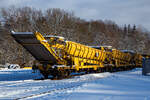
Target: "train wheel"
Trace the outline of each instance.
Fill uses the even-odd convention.
[[[70,75],[69,71],[65,70],[59,70],[57,73],[56,78],[59,79],[66,78]]]
[[[42,74],[44,77],[44,79],[48,79],[48,74],[46,72],[42,72]]]
[[[48,75],[46,73],[44,76],[45,79],[48,79]]]
[[[101,68],[97,68],[97,72],[100,73],[101,72]]]

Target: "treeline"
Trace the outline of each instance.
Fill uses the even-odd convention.
[[[37,31],[43,33],[41,34],[46,34],[62,36],[69,40],[77,42],[82,44],[95,46],[100,45],[110,45],[114,47],[114,48],[121,49],[134,50],[135,52],[144,53],[150,53],[150,39],[149,32],[145,31],[141,31],[144,30],[140,27],[135,26],[137,25],[124,25],[124,27],[120,27],[114,22],[110,20],[104,20],[106,21],[99,20],[95,20],[87,21],[75,16],[73,12],[68,12],[62,9],[56,8],[51,8],[44,11],[35,9],[33,8],[27,7],[19,8],[11,7],[9,8],[2,8],[1,10],[1,14],[3,21],[1,21],[0,26],[0,63],[7,63],[5,62],[14,63],[18,63],[23,66],[27,66],[31,64],[34,59],[27,51],[14,41],[10,34],[11,30],[22,32],[26,32],[30,31],[34,32]]]

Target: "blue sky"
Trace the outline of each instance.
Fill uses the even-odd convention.
[[[150,30],[150,0],[0,0],[0,7],[8,7],[11,5],[15,5],[16,7],[31,6],[29,7],[39,8],[44,10],[48,8],[60,8],[64,9],[68,11],[72,11],[76,14],[75,15],[83,19],[90,20],[96,20],[100,19],[105,20],[110,20],[114,21],[118,24],[123,26],[125,24],[129,24],[134,25],[132,24],[140,25],[144,26],[146,29]]]

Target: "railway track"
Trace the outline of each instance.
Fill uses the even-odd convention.
[[[85,78],[82,79],[82,75],[81,78],[71,79],[66,79],[70,81],[68,84],[68,82],[62,83],[64,82],[61,83],[62,80],[57,80],[55,81],[60,81],[60,84],[57,83],[55,87],[57,88],[51,89],[47,90],[49,91],[44,91],[42,92],[29,95],[21,97],[16,98],[13,100],[18,100],[27,99],[36,98],[37,97],[46,95],[55,93],[62,92],[67,90],[71,90],[75,88],[77,88],[81,86],[86,83],[99,79],[101,78],[99,77],[94,77],[96,78],[90,77],[92,78],[87,78],[83,79]],[[55,83],[56,82],[52,83],[55,84]],[[46,86],[45,88],[47,88]]]
[[[13,99],[15,100],[19,100],[33,98],[39,96],[40,96],[53,93],[62,91],[70,89],[81,86],[81,84],[77,85],[75,85],[67,87],[60,88],[47,91],[36,94],[31,95],[19,98]]]

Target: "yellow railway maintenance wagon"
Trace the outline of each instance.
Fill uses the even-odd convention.
[[[74,42],[65,40],[63,37],[55,36],[50,35],[44,36],[38,32],[32,33],[34,32],[13,32],[12,35],[16,40],[19,43],[28,51],[32,54],[39,63],[40,64],[35,64],[38,68],[45,78],[48,78],[48,75],[52,75],[54,77],[64,77],[69,75],[70,73],[75,72],[83,72],[83,71],[87,73],[92,72],[112,71],[114,67],[115,68],[122,68],[122,66],[132,66],[132,61],[131,63],[132,55],[129,53],[125,53],[115,49],[109,49],[105,47],[101,46],[99,49],[97,48],[92,47],[84,45]],[[137,57],[136,55],[135,59],[139,58],[139,56]]]
[[[128,65],[132,66],[130,65],[132,57],[131,54],[122,52],[120,50],[114,49],[112,51],[112,58],[114,61],[115,66],[117,67],[121,67],[121,66],[123,67],[130,66]]]

